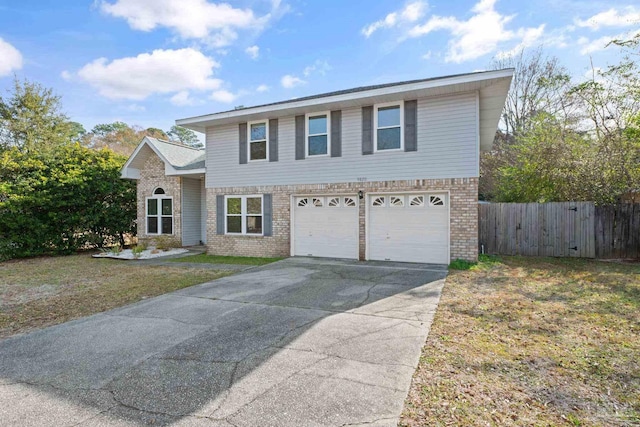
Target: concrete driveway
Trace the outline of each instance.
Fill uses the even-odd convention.
[[[443,286],[445,266],[292,258],[124,307],[0,342],[0,425],[112,426],[161,425],[188,426],[245,426],[396,425]]]

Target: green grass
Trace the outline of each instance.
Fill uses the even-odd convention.
[[[151,297],[220,278],[231,273],[211,269],[177,266],[173,267],[146,265],[120,260],[92,258],[89,254],[53,257],[44,257],[0,262],[0,338],[94,314]]]
[[[449,269],[454,270],[469,270],[473,268],[473,267],[477,265],[477,262],[473,262],[461,259],[456,259],[449,264]]]
[[[259,266],[264,265],[281,260],[282,258],[245,257],[233,256],[222,256],[201,254],[178,258],[170,259],[171,262],[190,263],[222,264],[228,264],[251,265]]]

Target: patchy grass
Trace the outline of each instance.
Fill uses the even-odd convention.
[[[461,259],[456,259],[450,263],[448,267],[451,270],[469,270],[473,268],[473,267],[477,265],[477,262],[473,262]]]
[[[22,260],[17,260],[0,263],[0,338],[38,328],[56,324],[80,317],[100,312],[179,289],[219,278],[230,273],[206,269],[142,265],[132,262],[108,259],[95,259],[86,254],[61,257],[45,257]]]
[[[553,426],[623,426],[640,425],[640,264],[608,263],[590,260],[506,257],[502,259],[485,259],[468,270],[451,272],[407,398],[400,425],[407,426],[492,425]]]
[[[198,263],[217,264],[229,264],[252,265],[259,266],[264,265],[281,260],[282,258],[243,257],[235,256],[222,256],[202,254],[188,256],[179,258],[168,259],[173,262]]]

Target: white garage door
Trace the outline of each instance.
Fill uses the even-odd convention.
[[[358,259],[358,199],[356,195],[351,196],[314,196],[294,197],[293,255],[308,256],[346,258]]]
[[[422,194],[395,194],[371,195],[368,199],[368,259],[377,260],[448,264],[449,224],[449,211],[447,194],[435,193],[424,193]]]

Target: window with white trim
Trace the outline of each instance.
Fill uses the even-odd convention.
[[[306,115],[306,153],[307,157],[312,156],[320,156],[329,154],[330,146],[330,112],[323,112],[321,113],[311,113]]]
[[[247,127],[248,131],[248,157],[249,161],[266,160],[268,159],[268,121],[260,121],[258,122],[249,122]]]
[[[166,195],[164,189],[160,188],[156,188],[152,196],[146,199],[146,230],[147,234],[162,234],[173,235],[173,209],[172,198]]]
[[[263,199],[261,195],[253,195],[251,196],[225,196],[225,230],[227,234],[263,235]]]
[[[375,151],[400,150],[404,148],[403,127],[404,117],[403,109],[404,107],[403,102],[379,104],[374,106],[374,145]]]
[[[339,207],[340,205],[340,198],[338,197],[332,197],[334,198],[330,198],[328,203],[328,207]]]

